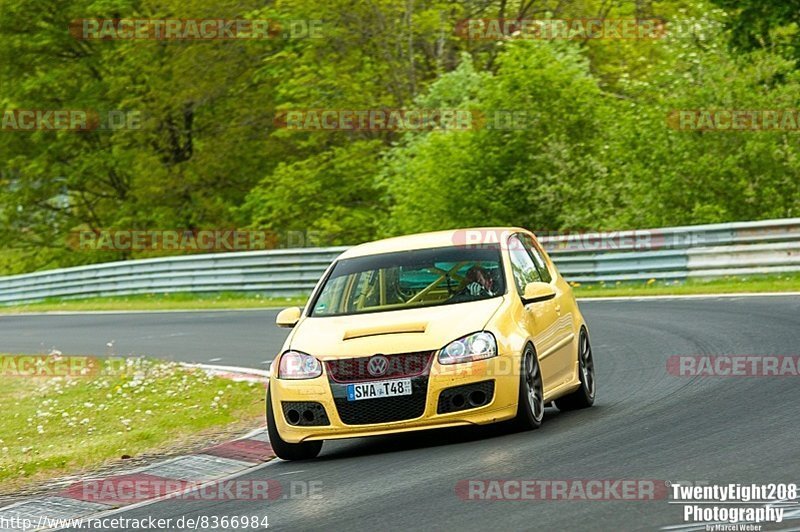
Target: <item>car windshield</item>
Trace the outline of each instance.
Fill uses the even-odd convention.
[[[311,312],[312,316],[344,315],[451,304],[492,298],[505,293],[505,279],[498,245],[480,246],[458,246],[397,252],[345,259],[336,263],[315,301]]]

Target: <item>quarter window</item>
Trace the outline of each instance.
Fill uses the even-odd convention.
[[[516,234],[508,238],[508,247],[512,269],[515,284],[520,295],[524,294],[524,290],[526,285],[531,282],[540,282],[542,279],[535,264],[530,255]]]
[[[542,253],[531,237],[523,234],[524,235],[520,235],[525,248],[529,253],[535,264],[543,281],[549,283],[552,281],[552,277],[548,269]]]

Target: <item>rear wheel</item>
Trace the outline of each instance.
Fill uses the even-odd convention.
[[[286,460],[303,460],[315,458],[320,453],[323,443],[322,441],[315,441],[296,443],[290,443],[285,441],[281,438],[276,426],[271,399],[271,395],[268,390],[267,395],[267,427],[270,444],[277,457]]]
[[[559,410],[566,411],[590,407],[594,404],[596,390],[594,365],[592,352],[588,336],[586,329],[581,329],[578,348],[578,359],[580,386],[576,391],[554,401]]]
[[[541,425],[544,416],[543,385],[538,359],[533,348],[529,344],[522,355],[517,417],[514,420],[514,425],[520,429],[525,430],[538,429]]]

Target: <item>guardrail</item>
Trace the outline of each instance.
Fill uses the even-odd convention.
[[[693,277],[712,277],[800,271],[800,218],[730,223],[602,233],[578,233],[539,237],[566,279],[578,282],[608,282],[656,279],[680,280]],[[70,299],[148,293],[237,291],[262,293],[269,296],[293,296],[309,293],[326,268],[347,247],[331,247],[190,255],[107,263],[0,277],[0,304],[12,304],[52,298]]]

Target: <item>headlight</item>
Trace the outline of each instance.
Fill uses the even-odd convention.
[[[322,366],[319,360],[307,354],[295,351],[287,351],[281,356],[278,375],[278,378],[285,379],[309,379],[317,377],[322,374]]]
[[[457,340],[449,344],[439,352],[438,359],[441,364],[450,364],[480,360],[493,357],[497,355],[497,344],[493,335],[488,332],[484,331],[472,334]]]

